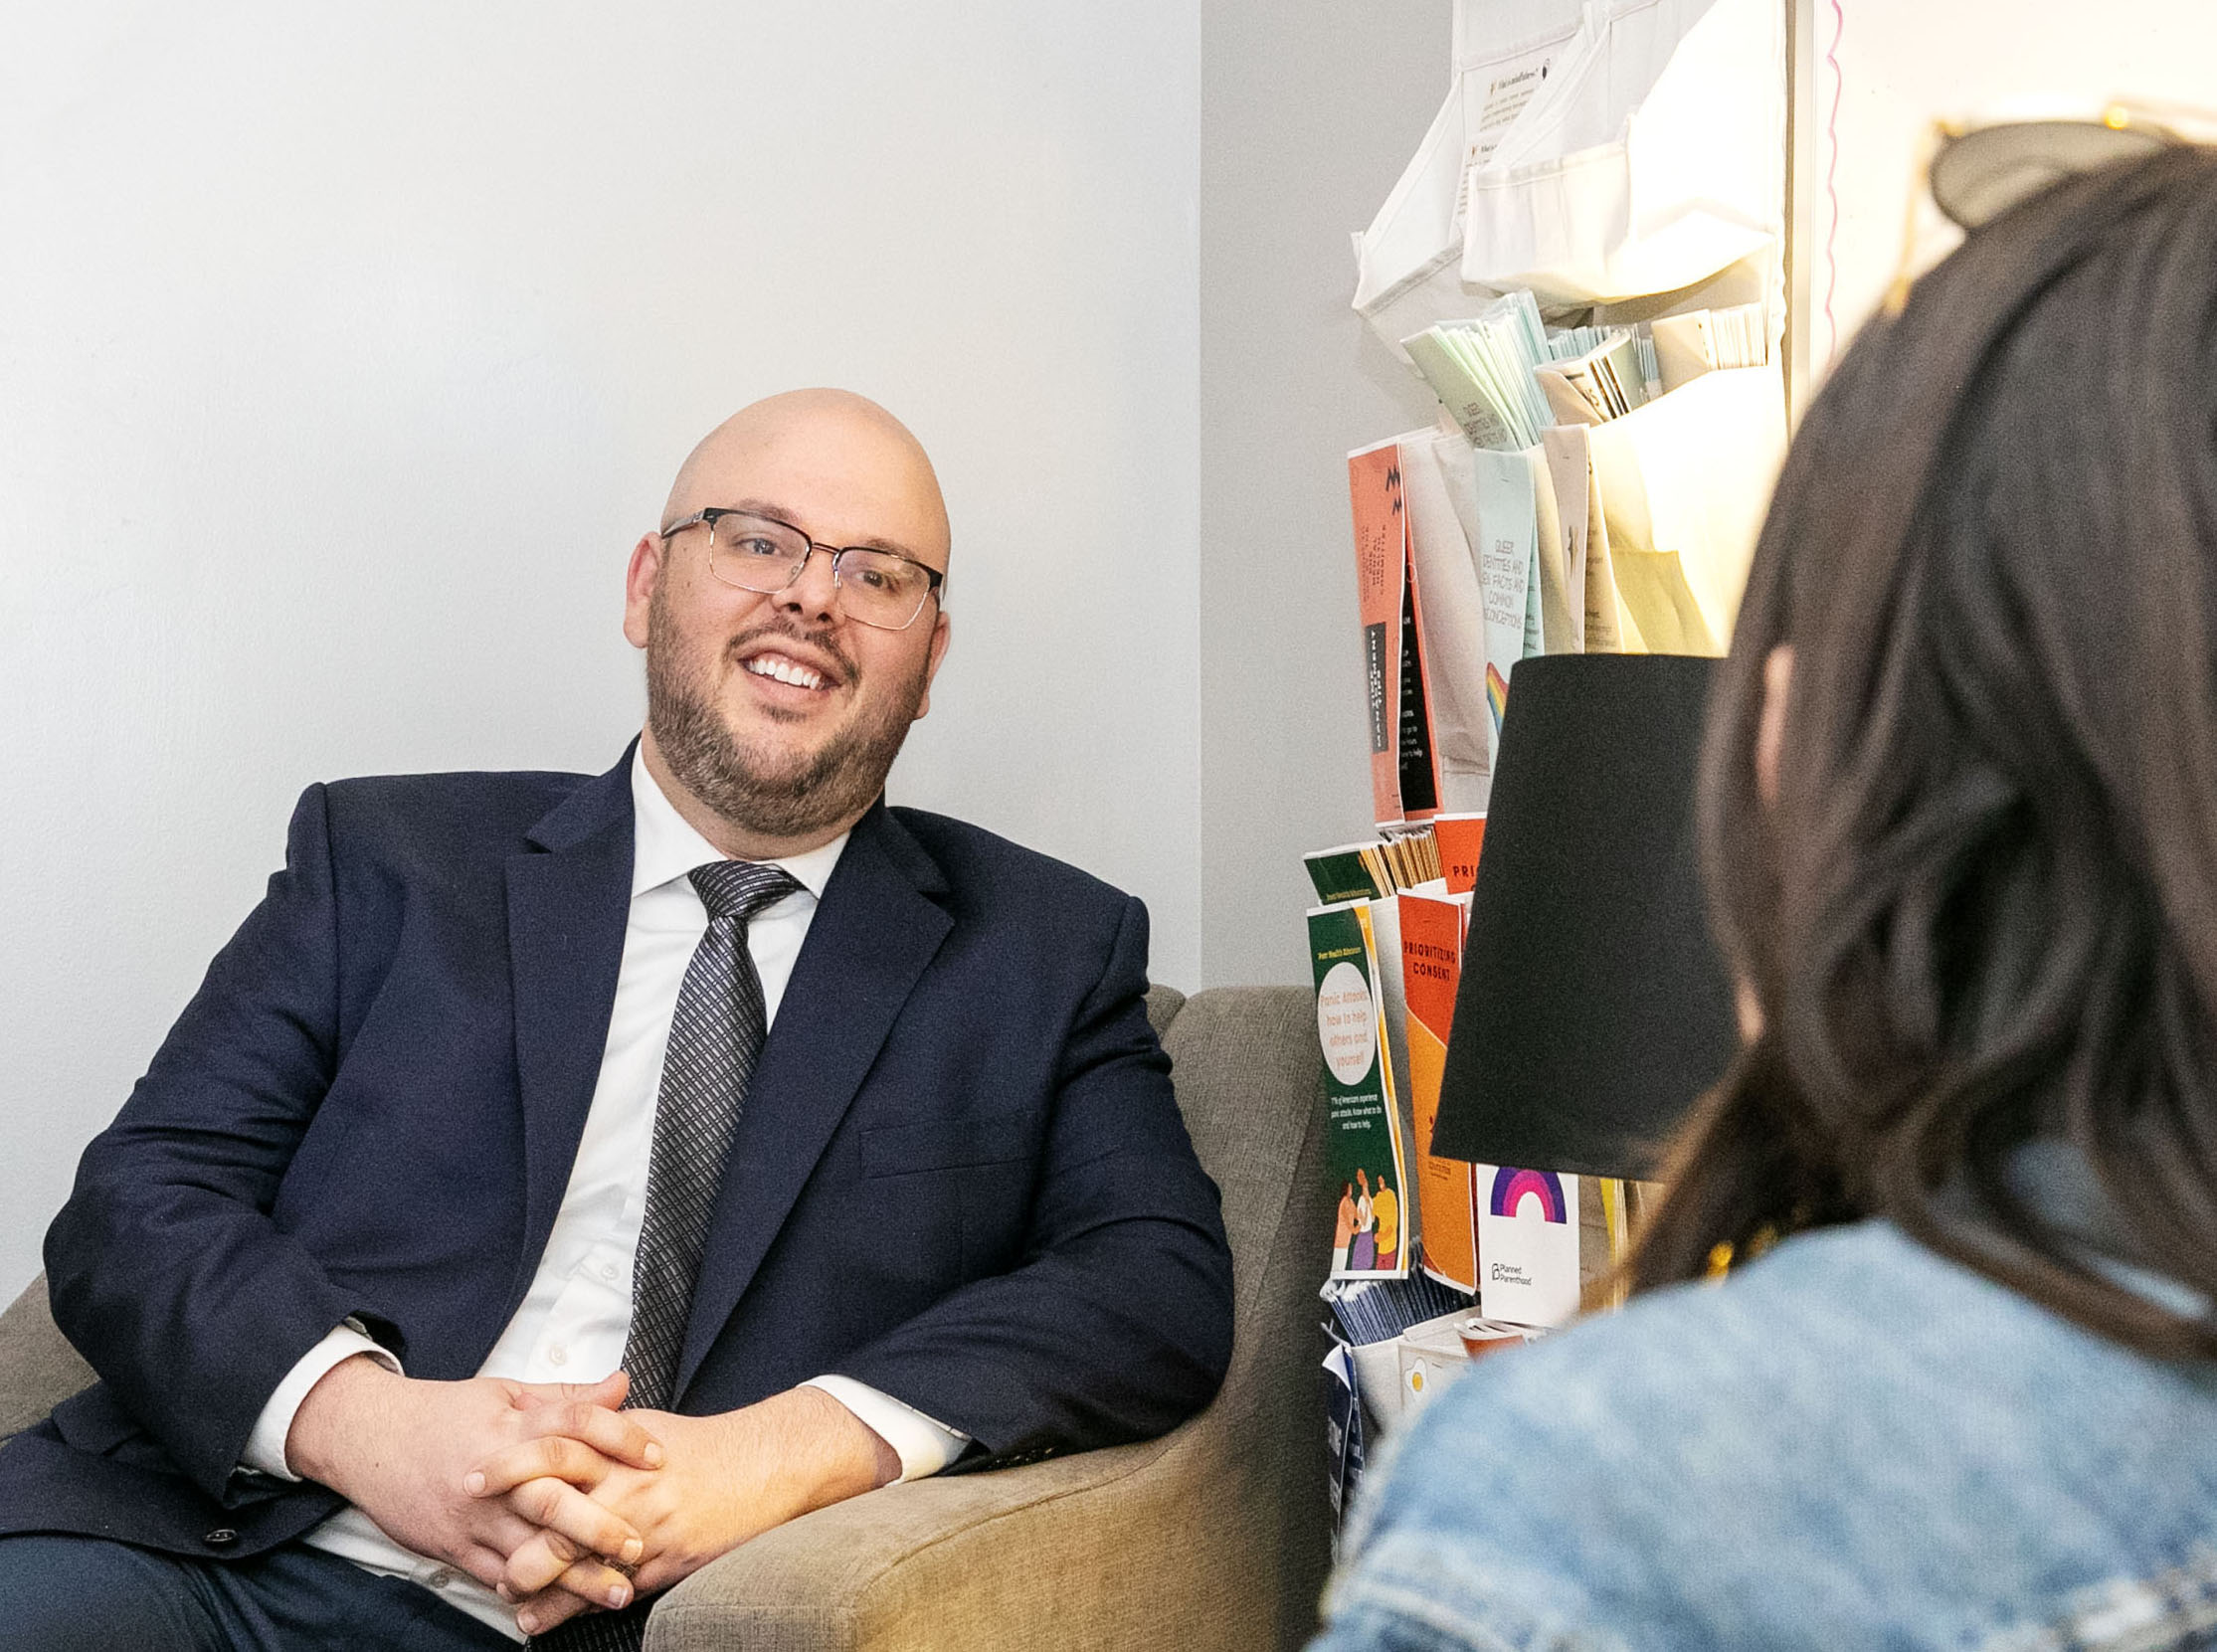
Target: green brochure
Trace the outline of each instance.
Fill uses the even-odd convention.
[[[1317,1021],[1327,1100],[1326,1170],[1337,1201],[1330,1270],[1332,1278],[1405,1277],[1409,1271],[1407,1176],[1377,940],[1368,905],[1350,902],[1311,909],[1308,921],[1317,992]]]

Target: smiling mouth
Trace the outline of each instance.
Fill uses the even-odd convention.
[[[776,652],[764,651],[745,658],[741,663],[744,670],[753,675],[770,678],[788,685],[809,690],[824,690],[832,685],[822,671]]]

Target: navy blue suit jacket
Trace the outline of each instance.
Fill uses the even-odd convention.
[[[598,1075],[628,920],[634,832],[627,761],[605,775],[471,774],[356,780],[309,788],[292,819],[285,867],[211,971],[114,1123],[92,1144],[45,1247],[54,1317],[102,1379],[0,1453],[0,1531],[93,1531],[177,1553],[247,1555],[300,1533],[337,1506],[328,1490],[233,1474],[255,1418],[281,1377],[334,1325],[357,1316],[422,1378],[472,1377],[525,1293],[558,1210]],[[676,1380],[677,1409],[701,1415],[745,1405],[827,1371],[851,1376],[974,1437],[994,1464],[1152,1435],[1204,1404],[1229,1359],[1231,1274],[1214,1189],[1194,1158],[1145,1010],[1145,907],[1086,875],[959,822],[878,805],[857,825],[823,896],[754,1078],[716,1209]]]

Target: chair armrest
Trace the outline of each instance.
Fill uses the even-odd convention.
[[[1272,1593],[1241,1584],[1275,1574],[1291,1510],[1272,1454],[1235,1450],[1243,1424],[1218,1404],[1162,1439],[1083,1453],[1018,1468],[890,1486],[769,1531],[717,1560],[671,1591],[650,1616],[647,1652],[885,1652],[922,1646],[1021,1645],[1033,1652],[1102,1652],[1150,1643],[1239,1649],[1279,1648],[1307,1626],[1279,1623]]]
[[[6,1438],[42,1420],[56,1404],[94,1381],[94,1374],[54,1325],[48,1306],[45,1278],[41,1274],[0,1316],[0,1438]]]
[[[1050,1631],[1068,1590],[1088,1591],[1089,1583],[1064,1571],[1096,1561],[1114,1535],[1099,1530],[1095,1553],[1062,1553],[1033,1520],[1059,1503],[1082,1502],[1095,1520],[1114,1520],[1127,1498],[1117,1488],[1165,1455],[1169,1438],[981,1474],[944,1476],[895,1485],[811,1514],[750,1541],[674,1589],[653,1612],[647,1645],[657,1652],[736,1647],[779,1652],[916,1643],[917,1623],[926,1622],[934,1645],[983,1645],[1009,1635],[1018,1617],[1030,1626],[1023,1644],[1060,1645]],[[994,1608],[983,1635],[967,1630],[961,1602],[980,1589]],[[995,1555],[992,1528],[1017,1550]],[[903,1621],[910,1607],[927,1603],[930,1616]],[[1010,1585],[1032,1604],[1018,1612]]]

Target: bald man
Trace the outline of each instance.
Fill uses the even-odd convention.
[[[354,1647],[639,1646],[648,1598],[767,1527],[900,1478],[1021,1461],[1160,1433],[1207,1401],[1229,1357],[1230,1270],[1213,1188],[1192,1155],[1144,1010],[1146,914],[1137,900],[973,826],[883,803],[884,779],[947,651],[948,520],[930,459],[896,419],[858,396],[818,389],[773,398],[738,413],[696,447],[627,568],[624,635],[646,653],[648,716],[640,740],[603,776],[460,773],[314,785],[294,811],[285,862],[83,1166],[46,1248],[54,1315],[102,1379],[0,1451],[0,1623],[25,1647]]]

